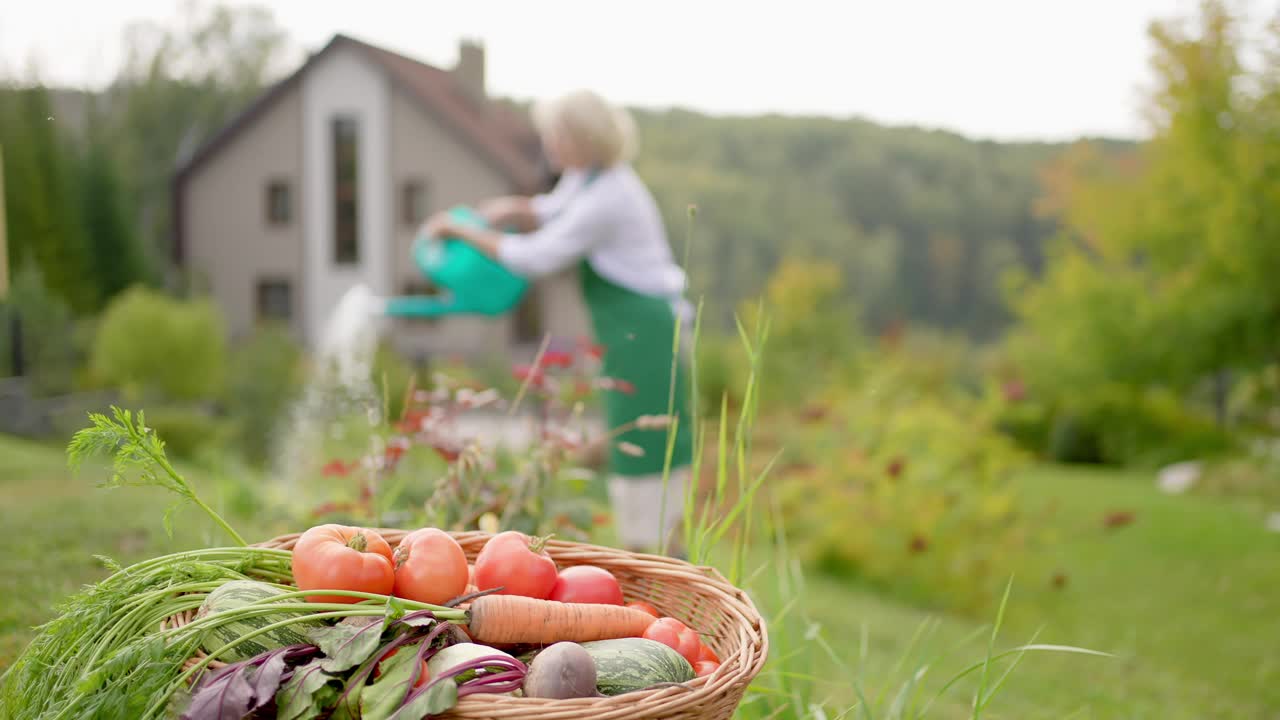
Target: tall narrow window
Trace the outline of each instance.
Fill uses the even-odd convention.
[[[358,204],[358,125],[356,119],[350,116],[338,116],[332,120],[332,144],[334,167],[333,185],[334,197],[334,262],[341,264],[359,263]]]
[[[267,220],[269,225],[278,226],[288,225],[291,220],[292,210],[290,187],[286,182],[280,180],[270,181],[267,187]]]
[[[401,222],[406,227],[416,227],[426,219],[427,211],[427,190],[424,181],[417,179],[404,181],[401,188]]]

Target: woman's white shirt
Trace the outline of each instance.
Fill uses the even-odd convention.
[[[532,205],[541,227],[530,233],[504,235],[498,249],[498,259],[512,271],[528,277],[538,277],[559,271],[585,257],[597,273],[607,280],[638,293],[670,300],[684,316],[688,312],[683,297],[686,287],[686,275],[674,259],[657,205],[647,188],[629,165],[621,164],[600,172],[589,182],[586,170],[566,170],[551,192],[533,197]]]

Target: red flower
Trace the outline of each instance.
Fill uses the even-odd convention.
[[[573,365],[573,356],[569,353],[561,351],[556,351],[548,350],[543,355],[541,359],[541,367],[557,367],[567,369]]]
[[[327,502],[312,508],[311,515],[317,517],[338,512],[348,512],[354,509],[353,504],[346,502],[339,503],[335,502]]]
[[[387,466],[393,466],[399,462],[409,446],[409,442],[406,438],[400,437],[390,439],[384,451],[384,459]]]
[[[461,456],[461,450],[455,446],[438,443],[432,446],[436,453],[444,460],[449,463],[456,461]]]
[[[321,470],[322,476],[327,477],[340,477],[348,475],[354,469],[358,466],[357,462],[346,463],[340,460],[335,459],[327,463]]]
[[[416,432],[422,428],[422,423],[428,416],[428,411],[420,409],[409,409],[404,412],[403,417],[400,422],[396,425],[398,431],[405,433],[411,433]]]
[[[911,553],[916,554],[925,552],[929,546],[929,542],[927,538],[921,535],[917,534],[912,537],[908,548]]]
[[[895,457],[888,465],[886,471],[889,476],[895,478],[900,477],[905,466],[905,460],[899,457]]]
[[[604,346],[592,342],[586,338],[580,338],[578,343],[580,352],[597,361],[602,358],[606,350]]]
[[[514,378],[522,382],[528,382],[536,387],[543,383],[545,376],[541,369],[525,364],[516,364],[512,370]]]

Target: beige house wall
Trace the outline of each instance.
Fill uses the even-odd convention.
[[[382,292],[401,293],[421,287],[424,281],[409,254],[416,228],[404,221],[402,204],[404,183],[418,180],[426,185],[426,213],[511,192],[510,182],[412,96],[378,73],[356,55],[343,51],[321,63],[197,168],[184,184],[184,233],[188,265],[224,311],[233,340],[251,331],[257,319],[258,284],[264,280],[283,279],[291,285],[291,327],[300,339],[312,344],[340,290],[363,278]],[[529,337],[519,338],[514,317],[447,316],[433,320],[397,320],[389,324],[395,344],[409,356],[531,355],[545,331],[565,340],[591,334],[579,291],[576,267],[555,276],[538,281],[532,290],[538,315]],[[362,193],[362,267],[336,269],[327,259],[330,218],[330,162],[325,132],[329,114],[347,108],[360,112],[362,120]],[[292,218],[282,227],[268,222],[268,184],[275,180],[288,184]]]
[[[238,337],[253,329],[257,315],[257,287],[259,280],[279,278],[291,283],[292,330],[300,334],[303,328],[304,286],[302,267],[303,212],[301,187],[302,149],[299,131],[301,124],[301,94],[296,87],[288,91],[242,133],[199,167],[186,183],[184,230],[190,267],[223,310],[232,338]],[[269,224],[267,212],[267,184],[275,179],[286,182],[293,205],[289,224],[281,226]]]

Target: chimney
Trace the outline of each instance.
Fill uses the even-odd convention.
[[[481,100],[486,98],[485,79],[485,51],[483,45],[477,40],[464,39],[460,42],[457,62],[452,72],[456,79],[474,98]]]

